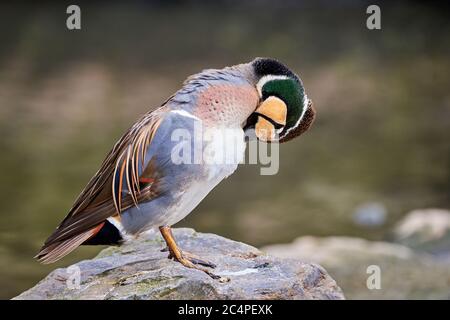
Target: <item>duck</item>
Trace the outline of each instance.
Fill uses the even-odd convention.
[[[106,156],[100,167],[77,198],[66,216],[45,242],[35,258],[45,264],[56,262],[81,245],[118,245],[134,239],[139,235],[150,230],[159,230],[167,246],[168,256],[186,267],[199,270],[214,278],[221,278],[212,272],[215,264],[182,250],[178,245],[172,233],[172,226],[184,218],[223,180],[235,172],[245,153],[248,139],[272,143],[285,143],[301,135],[311,127],[316,114],[312,101],[307,97],[302,80],[284,64],[273,58],[256,58],[249,62],[219,69],[207,69],[188,77],[180,88],[156,109],[146,113],[125,132]],[[222,157],[233,151],[232,157]]]

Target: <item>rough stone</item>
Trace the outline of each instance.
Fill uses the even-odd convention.
[[[82,261],[67,268],[56,269],[34,287],[14,299],[343,299],[344,295],[336,283],[320,265],[304,263],[297,259],[281,259],[264,254],[256,248],[212,234],[197,233],[192,229],[174,229],[174,234],[181,248],[216,264],[215,273],[231,280],[224,283],[213,279],[201,271],[186,268],[177,262],[167,259],[168,252],[160,252],[164,245],[162,238],[156,234],[147,235],[120,247],[111,247],[104,250],[94,259]],[[77,268],[79,268],[80,280],[79,287],[76,286]]]
[[[418,253],[405,246],[386,242],[375,242],[358,238],[344,237],[316,237],[305,236],[296,239],[293,243],[268,246],[260,249],[276,257],[294,257],[304,261],[323,265],[344,291],[348,299],[450,299],[450,264],[437,260],[433,256],[423,253]],[[380,288],[375,287],[369,277],[375,274],[373,270],[379,270]]]
[[[450,210],[431,208],[429,209],[422,209],[414,210],[407,214],[396,226],[394,232],[394,239],[395,241],[419,251],[430,253],[441,260],[445,260],[450,263]]]

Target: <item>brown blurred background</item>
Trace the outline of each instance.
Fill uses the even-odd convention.
[[[218,1],[214,5],[197,1],[140,1],[89,4],[80,2],[82,30],[70,32],[66,27],[66,7],[73,3],[0,4],[0,204],[0,298],[10,298],[33,285],[51,270],[94,255],[100,249],[83,247],[55,265],[43,266],[31,259],[42,243],[65,215],[78,195],[116,140],[140,115],[157,106],[176,90],[187,76],[204,68],[221,67],[249,61],[258,55],[280,59],[298,73],[303,80],[309,97],[315,102],[318,116],[312,130],[297,140],[281,146],[279,174],[272,176],[259,176],[259,166],[241,166],[237,173],[217,187],[193,213],[178,225],[193,227],[199,231],[210,232],[258,246],[290,241],[301,235],[323,236],[344,235],[374,240],[389,240],[391,228],[411,209],[429,207],[450,208],[450,151],[449,142],[450,108],[450,22],[446,8],[424,6],[418,3],[382,3],[382,30],[371,31],[366,28],[366,9],[370,2],[360,1],[279,2],[263,1]]]

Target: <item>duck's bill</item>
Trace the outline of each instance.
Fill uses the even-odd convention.
[[[278,140],[278,135],[283,129],[286,124],[287,108],[286,104],[280,99],[274,96],[271,96],[264,100],[261,104],[255,111],[257,118],[255,125],[255,133],[257,138],[263,141],[267,142],[274,141]]]

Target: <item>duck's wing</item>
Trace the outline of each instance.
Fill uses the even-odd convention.
[[[123,135],[106,157],[97,173],[92,178],[76,200],[68,214],[58,227],[46,241],[36,257],[41,263],[53,263],[72,251],[87,240],[93,237],[99,232],[110,217],[120,217],[121,212],[144,201],[148,201],[158,195],[158,184],[162,174],[151,159],[145,159],[147,150],[151,144],[165,113],[164,107],[145,115]]]

